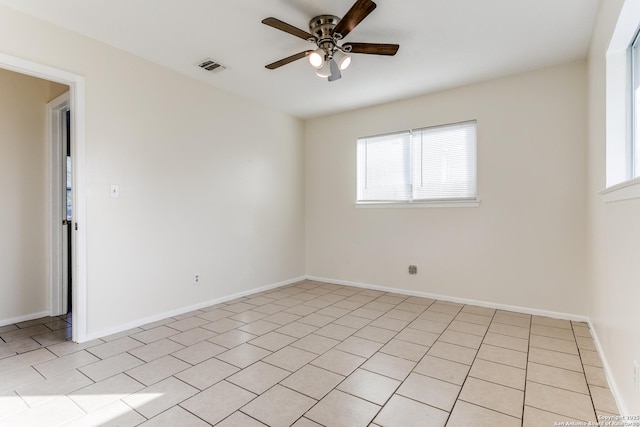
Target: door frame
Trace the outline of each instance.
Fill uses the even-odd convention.
[[[47,150],[50,163],[50,207],[51,211],[50,224],[51,235],[50,240],[50,263],[49,267],[50,275],[50,317],[66,313],[67,287],[65,280],[69,273],[66,266],[67,260],[67,236],[61,222],[67,217],[63,215],[63,194],[66,194],[66,182],[63,177],[65,168],[62,162],[66,160],[62,153],[66,150],[66,144],[63,120],[66,120],[66,112],[70,107],[70,93],[66,93],[47,103],[47,123],[48,137]]]
[[[86,250],[87,246],[86,235],[86,168],[85,151],[86,147],[85,130],[85,80],[83,76],[13,56],[0,53],[0,68],[19,73],[67,85],[70,87],[69,102],[72,113],[71,128],[72,178],[73,227],[72,236],[72,260],[71,273],[73,278],[72,289],[72,341],[77,342],[87,341],[87,261]],[[47,193],[48,216],[53,219],[52,171],[48,169],[47,173],[50,189]],[[52,221],[47,222],[47,236],[50,260],[55,252]],[[47,168],[51,170],[53,153],[51,144],[47,144]],[[48,268],[48,279],[50,286],[53,281],[53,272],[50,264]]]

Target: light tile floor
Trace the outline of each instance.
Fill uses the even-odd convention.
[[[69,325],[66,318],[48,318],[0,327],[0,426],[208,426],[264,426],[553,426],[555,421],[597,421],[597,417],[616,414],[617,410],[587,324],[415,297],[309,281],[305,281],[164,320],[80,345],[68,341]]]

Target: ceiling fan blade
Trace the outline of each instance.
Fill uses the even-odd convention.
[[[331,74],[328,78],[328,81],[331,82],[339,79],[342,77],[341,74],[339,67],[336,62],[335,60],[331,59],[329,62]]]
[[[351,8],[337,24],[333,32],[341,34],[343,38],[345,37],[363,20],[376,8],[376,4],[370,0],[357,0]]]
[[[345,43],[342,47],[344,48],[351,47],[350,53],[385,55],[392,56],[396,54],[399,48],[399,44],[390,44],[368,43]]]
[[[286,23],[278,19],[273,17],[262,19],[262,23],[295,36],[301,38],[305,40],[314,40],[315,38],[312,34]]]
[[[307,51],[301,52],[282,59],[278,61],[272,63],[265,66],[265,68],[272,70],[280,67],[287,64],[303,58],[310,54],[314,50],[309,50]]]

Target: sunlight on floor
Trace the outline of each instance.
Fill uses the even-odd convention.
[[[144,410],[166,394],[162,393],[137,393],[132,395],[127,391],[120,393],[98,394],[84,394],[80,393],[68,395],[52,394],[21,396],[11,393],[0,394],[0,427],[30,426],[57,425],[69,420],[74,420],[64,426],[99,426],[128,415],[137,416],[135,410]],[[37,407],[31,408],[25,404],[25,400],[38,402]],[[95,407],[103,409],[92,411]]]

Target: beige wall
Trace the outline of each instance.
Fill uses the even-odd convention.
[[[586,62],[579,62],[357,111],[308,121],[306,125],[306,273],[314,276],[523,307],[581,315],[586,315],[585,274],[586,244]],[[482,204],[477,208],[372,209],[355,208],[355,142],[358,137],[472,119],[477,119],[478,143],[478,194]],[[407,271],[408,264],[417,264],[418,274],[412,277]]]
[[[50,82],[0,69],[0,169],[0,198],[2,202],[0,212],[0,321],[5,324],[8,319],[18,319],[48,310],[47,261],[48,257],[46,228],[47,220],[47,171],[45,121],[46,113],[46,104],[50,98]]]
[[[604,204],[597,192],[605,186],[605,51],[623,0],[603,0],[587,64],[579,62],[371,108],[302,122],[67,31],[0,7],[0,52],[86,76],[88,292],[89,332],[95,334],[144,318],[305,274],[516,306],[591,316],[621,402],[626,413],[640,413],[640,400],[633,387],[632,362],[640,359],[640,268],[640,202],[636,200]],[[61,92],[58,86],[2,72],[0,80],[12,79],[1,96],[0,178],[5,184],[2,190],[0,257],[0,321],[47,309],[46,281],[45,212],[44,103]],[[472,119],[478,120],[479,209],[355,209],[355,139],[360,136]],[[110,184],[120,184],[121,198],[112,200],[108,194]],[[418,276],[407,275],[408,264],[418,265]],[[201,275],[201,285],[191,286],[193,272]]]
[[[605,148],[606,144],[605,131],[605,53],[622,6],[623,0],[610,0],[602,2],[591,46],[589,64],[589,172],[590,256],[589,260],[591,280],[589,294],[589,312],[610,370],[622,409],[627,414],[640,414],[640,397],[633,383],[633,360],[640,361],[640,228],[640,199],[609,203],[605,204],[598,192],[605,188]]]
[[[640,359],[640,332],[638,248],[640,201],[603,204],[596,192],[604,187],[604,52],[622,1],[603,2],[588,65],[579,62],[367,109],[303,122],[172,72],[125,53],[4,8],[0,8],[0,52],[86,76],[87,133],[88,332],[96,334],[144,318],[304,274],[591,317],[627,413],[640,413],[632,381],[631,361]],[[478,119],[480,208],[461,209],[355,209],[355,139],[360,136],[471,119]],[[3,193],[35,195],[19,211],[0,209],[2,275],[0,279],[0,320],[47,309],[42,288],[45,271],[24,260],[38,258],[46,265],[46,249],[39,237],[28,243],[26,236],[43,234],[46,220],[38,210],[44,206],[44,154],[27,155],[27,146],[41,150],[44,119],[39,126],[28,125],[32,137],[17,150],[3,134],[0,174],[3,181],[18,184],[4,187]],[[52,98],[56,89],[43,85],[34,96],[40,103]],[[11,112],[24,97],[3,91],[0,109],[11,99]],[[109,198],[109,184],[120,184],[120,199]],[[21,169],[34,172],[23,182],[11,180]],[[407,275],[408,264],[418,265],[418,276]],[[194,271],[201,275],[201,285],[190,285]],[[24,297],[24,287],[5,284],[28,283],[28,297]]]
[[[89,334],[97,334],[149,317],[301,276],[304,272],[303,126],[300,120],[230,94],[84,37],[4,8],[0,8],[0,52],[85,76],[86,85],[87,255],[87,302]],[[110,198],[109,184],[120,185],[120,199]],[[200,274],[200,285],[192,285],[193,272]],[[14,237],[12,245],[20,244]]]
[[[69,86],[61,84],[54,82],[49,82],[49,93],[48,98],[50,101],[65,93],[69,90]]]

